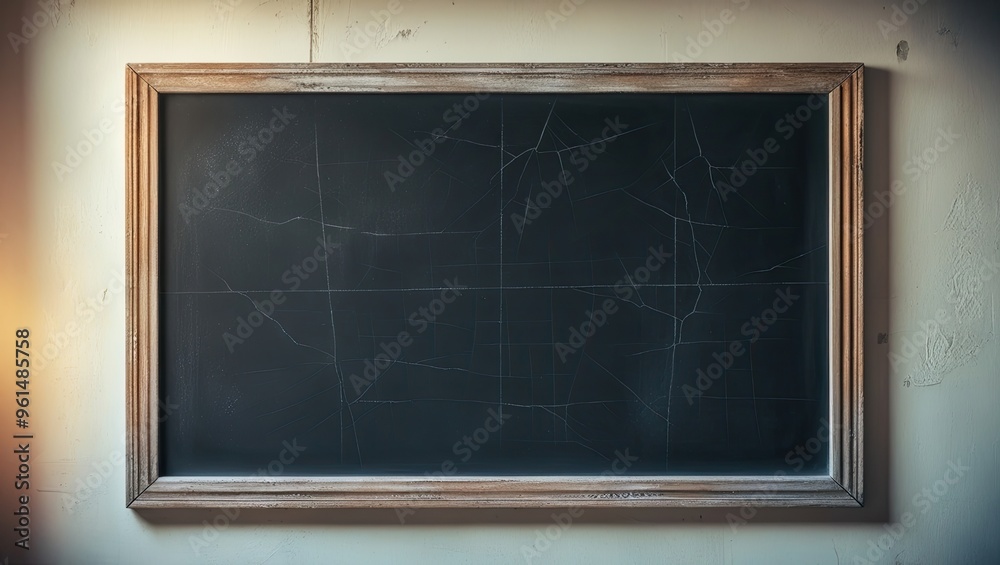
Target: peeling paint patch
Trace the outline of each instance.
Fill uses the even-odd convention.
[[[982,339],[977,334],[952,327],[933,331],[928,337],[925,349],[925,362],[907,379],[915,386],[933,386],[941,383],[948,374],[973,360],[979,353],[987,339]]]
[[[415,28],[405,28],[398,31],[385,43],[398,39],[406,40],[410,38],[419,30],[419,26]]]
[[[907,41],[903,40],[897,44],[896,53],[898,62],[902,63],[907,60],[908,55],[909,51],[909,46]]]
[[[942,26],[937,29],[937,34],[948,39],[956,49],[959,45],[959,35],[955,32],[946,26]]]
[[[917,386],[931,386],[941,383],[947,375],[976,359],[985,344],[994,338],[993,306],[992,287],[987,284],[1000,274],[1000,261],[996,259],[997,237],[995,227],[1000,219],[998,201],[986,200],[981,184],[969,179],[953,202],[942,229],[950,243],[951,275],[947,281],[945,299],[951,306],[954,314],[946,323],[930,327],[927,332],[921,360],[906,380]],[[987,303],[990,307],[987,316]]]
[[[35,11],[22,17],[20,21],[20,27],[15,31],[8,32],[6,36],[14,54],[19,54],[23,46],[28,44],[31,40],[47,28],[57,28],[64,17],[67,21],[67,28],[71,25],[69,15],[75,4],[75,0],[38,0]]]
[[[61,0],[51,5],[53,9],[53,20],[57,26],[59,22],[64,16],[67,20],[67,25],[70,25],[69,17],[72,11],[75,7],[76,0]]]

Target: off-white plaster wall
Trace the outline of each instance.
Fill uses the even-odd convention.
[[[31,555],[57,563],[508,563],[524,561],[530,546],[534,563],[596,563],[843,564],[865,562],[916,564],[998,563],[1000,488],[1000,347],[995,322],[1000,270],[998,64],[1000,19],[994,2],[817,0],[541,1],[403,0],[387,24],[370,24],[388,0],[53,0],[59,14],[24,43],[5,41],[2,78],[23,87],[24,130],[17,134],[26,156],[22,186],[32,198],[31,234],[37,251],[38,336],[51,335],[75,320],[83,329],[34,378],[38,432],[36,517]],[[215,512],[136,513],[124,503],[124,297],[116,280],[125,264],[123,67],[129,62],[675,62],[679,56],[702,62],[856,61],[866,63],[866,198],[873,216],[866,234],[866,508],[859,510],[759,510],[744,523],[727,519],[741,510],[588,511],[546,546],[539,538],[553,523],[550,511],[417,512],[401,523],[394,511],[243,513],[231,522]],[[102,126],[109,132],[77,166],[56,171],[53,163],[66,163],[66,149]],[[36,1],[24,1],[19,10],[5,7],[2,32],[21,33],[20,17],[45,9]],[[90,299],[108,303],[91,315],[77,307]],[[888,208],[873,203],[898,180]],[[78,497],[80,480],[98,484]],[[2,548],[17,563],[25,554]],[[941,310],[945,323],[929,324]],[[957,475],[948,464],[969,468]]]

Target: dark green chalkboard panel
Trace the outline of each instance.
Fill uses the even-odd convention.
[[[638,475],[793,473],[826,474],[829,406],[828,117],[826,96],[778,94],[478,94],[166,94],[161,97],[160,395],[171,408],[160,425],[162,475],[254,475],[282,456],[282,475],[494,475],[599,474],[610,469]]]

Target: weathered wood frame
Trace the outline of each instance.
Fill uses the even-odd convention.
[[[578,506],[860,506],[863,501],[862,145],[863,121],[863,65],[837,64],[695,64],[343,65],[321,64],[254,65],[200,64],[130,64],[126,72],[127,126],[127,469],[126,504],[133,508],[200,507],[515,507]],[[515,477],[192,477],[158,475],[158,216],[159,198],[158,101],[160,93],[471,92],[648,92],[681,93],[720,92],[753,93],[795,92],[829,95],[830,343],[830,467],[828,476],[610,477],[557,476]]]

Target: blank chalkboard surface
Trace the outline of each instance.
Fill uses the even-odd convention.
[[[321,94],[165,94],[160,97],[159,396],[170,409],[159,425],[160,475],[252,475],[295,446],[283,475],[598,475],[610,471],[638,475],[828,474],[830,359],[829,115],[827,94],[700,94],[325,93]]]

